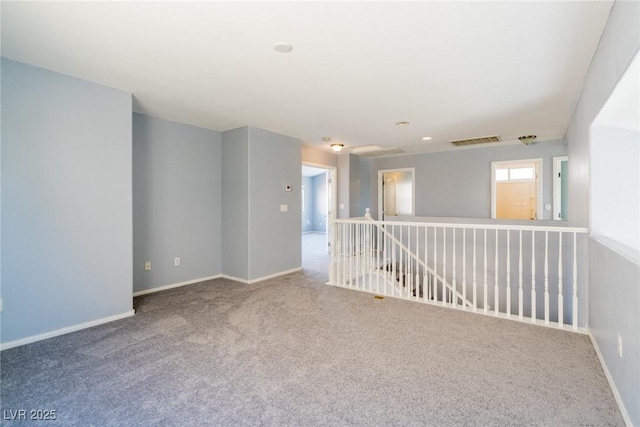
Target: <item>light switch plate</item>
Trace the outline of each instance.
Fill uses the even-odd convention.
[[[288,212],[288,205],[284,204],[282,205],[280,205],[280,211],[283,212]]]

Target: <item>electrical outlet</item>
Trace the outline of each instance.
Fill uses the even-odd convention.
[[[148,261],[146,262],[145,262],[144,266],[144,270],[146,271],[150,271],[151,269],[151,263],[152,262]]]
[[[180,264],[180,259],[181,258],[177,257],[175,258],[174,259],[174,266],[179,266]]]
[[[621,358],[623,357],[623,353],[622,338],[620,334],[618,334],[617,337],[618,349],[619,357]]]

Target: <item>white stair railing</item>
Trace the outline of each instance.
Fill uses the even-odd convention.
[[[401,240],[395,237],[393,233],[377,222],[371,222],[377,229],[383,233],[384,237],[390,239],[393,244],[397,245],[402,257],[407,260],[406,268],[417,272],[417,266],[421,267],[425,273],[423,277],[429,277],[433,283],[441,282],[443,295],[447,290],[449,295],[454,294],[463,303],[470,307],[473,306],[471,302],[467,300],[464,296],[433,269],[427,265],[425,261],[420,258],[418,254],[414,253],[411,249],[404,245]],[[420,282],[420,275],[416,275],[414,280],[414,274],[409,274],[409,282],[419,284]],[[366,208],[365,220],[373,221],[369,212],[369,208]],[[411,233],[407,233],[408,244],[411,245]],[[457,305],[456,298],[452,304]],[[446,249],[446,240],[443,243]],[[445,271],[446,269],[446,257],[445,259]],[[414,262],[409,262],[410,259]]]
[[[329,284],[373,293],[538,324],[577,331],[584,327],[585,321],[580,315],[586,308],[578,296],[586,290],[586,264],[578,263],[585,258],[587,229],[571,227],[551,227],[492,224],[465,224],[374,221],[367,212],[364,218],[332,220]]]

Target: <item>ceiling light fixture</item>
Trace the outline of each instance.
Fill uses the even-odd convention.
[[[423,141],[427,141],[432,140],[432,137],[428,136],[426,136],[422,138]]]
[[[322,140],[326,142],[330,141],[332,139],[329,137],[323,137]]]
[[[401,121],[394,123],[398,126],[405,126],[410,124],[410,122],[406,121]]]
[[[336,152],[340,152],[344,146],[344,144],[339,143],[335,143],[330,145],[333,151]]]
[[[519,141],[526,145],[529,145],[534,142],[534,140],[538,137],[535,135],[527,135],[525,136],[521,136],[517,139],[521,140]]]
[[[292,49],[292,45],[288,43],[280,42],[274,44],[274,49],[278,52],[283,53],[287,53],[291,51]]]

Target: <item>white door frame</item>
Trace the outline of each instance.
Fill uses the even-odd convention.
[[[337,216],[337,167],[323,164],[305,161],[302,161],[302,165],[324,169],[331,172],[331,197],[332,195],[331,206],[327,200],[326,225],[326,246],[328,251],[330,250],[329,246],[331,227],[331,217],[333,213]],[[327,191],[327,199],[329,196],[329,191]],[[326,177],[330,177],[328,173]]]
[[[562,193],[561,190],[561,179],[568,179],[568,177],[560,177],[561,169],[561,163],[564,161],[568,161],[568,156],[559,156],[557,157],[553,157],[553,220],[560,220],[561,204]]]
[[[411,172],[412,178],[412,215],[410,216],[415,216],[415,167],[411,168],[396,168],[392,169],[378,170],[378,220],[384,220],[383,211],[383,173],[402,172]]]
[[[537,203],[536,219],[541,221],[543,214],[543,158],[534,158],[530,159],[519,159],[499,161],[491,161],[491,218],[496,219],[496,180],[495,178],[496,170],[499,166],[507,164],[528,163],[534,163],[536,170],[536,181]]]

